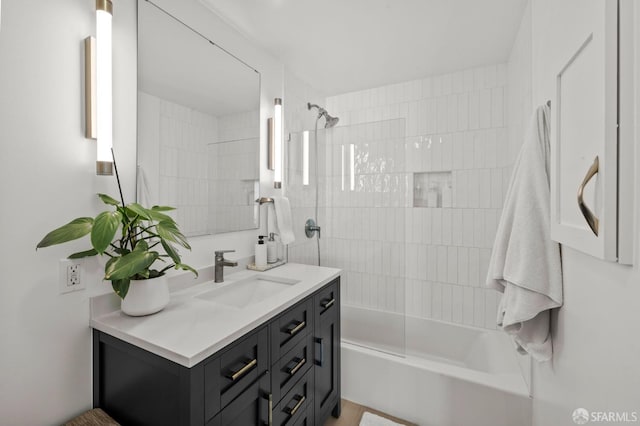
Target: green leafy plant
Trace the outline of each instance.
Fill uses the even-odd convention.
[[[146,208],[137,203],[123,205],[108,195],[98,194],[99,198],[107,205],[112,206],[113,210],[103,211],[94,218],[88,217],[78,218],[50,232],[38,243],[37,249],[76,240],[90,234],[92,249],[72,254],[67,258],[76,259],[98,255],[107,255],[109,259],[106,264],[104,280],[111,281],[113,289],[117,295],[124,299],[127,294],[131,280],[151,279],[164,275],[168,269],[172,268],[192,271],[197,277],[197,271],[182,262],[174,243],[189,250],[191,248],[172,217],[164,213],[175,208],[164,206],[156,206]],[[166,263],[159,269],[151,269],[156,262]]]

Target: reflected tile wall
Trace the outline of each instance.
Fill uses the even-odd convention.
[[[495,328],[498,293],[483,287],[491,251],[514,158],[514,149],[509,141],[505,106],[507,102],[507,64],[497,64],[335,96],[327,99],[327,110],[341,119],[338,127],[327,132],[325,203],[327,222],[323,230],[323,246],[327,265],[345,268],[344,303],[392,311],[405,311],[408,315],[430,318],[491,329]],[[450,208],[413,208],[413,173],[451,172],[452,204]],[[346,190],[342,190],[343,165],[349,171],[349,158],[343,159],[341,146],[355,145],[355,187],[350,191],[347,172]]]

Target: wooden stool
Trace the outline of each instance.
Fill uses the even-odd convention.
[[[96,408],[88,411],[75,418],[64,424],[64,426],[121,426],[100,408]]]

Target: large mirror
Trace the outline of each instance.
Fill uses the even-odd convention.
[[[255,228],[259,226],[259,209],[255,202],[259,195],[259,114],[260,74],[244,63],[147,0],[138,0],[138,184],[137,193],[139,202],[150,205],[159,204],[177,207],[175,218],[187,236],[204,235]]]

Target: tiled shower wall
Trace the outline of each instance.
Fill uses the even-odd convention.
[[[258,227],[258,205],[254,202],[258,196],[259,178],[259,111],[255,110],[217,117],[218,129],[216,142],[208,144],[209,186],[209,200],[216,200],[210,204],[208,212],[208,225],[210,233],[228,232]]]
[[[326,240],[328,256],[335,255],[336,265],[345,268],[345,303],[385,310],[406,311],[407,315],[494,329],[498,294],[483,287],[492,246],[510,174],[511,159],[509,155],[505,106],[507,98],[507,64],[497,64],[327,98],[327,110],[341,119],[339,126],[351,127],[353,131],[340,143],[347,144],[356,143],[357,181],[364,183],[340,195],[334,194],[338,185],[328,185],[326,215],[339,223],[328,223],[337,230],[342,222],[348,229],[339,239],[346,247],[343,256]],[[413,207],[413,173],[450,172],[452,195],[451,207]],[[398,202],[405,203],[401,213],[385,200],[388,189],[385,169],[367,178],[368,171],[377,169],[371,162],[376,162],[382,167],[403,167],[405,192]],[[369,226],[382,245],[399,243],[382,251],[378,262],[367,258],[369,252],[380,253],[380,247],[371,244],[371,236],[358,231],[354,222],[371,222],[371,216],[382,214],[378,226]],[[391,285],[397,287],[372,298],[372,286],[380,284],[377,269],[386,262],[397,274]],[[385,123],[397,123],[399,118],[404,123],[402,144],[395,146],[399,133],[384,130]],[[379,193],[380,204],[362,205],[357,201],[370,191]],[[386,295],[402,293],[402,286],[407,296],[401,301],[388,302]],[[348,200],[350,206],[335,205],[336,197]],[[339,127],[327,133],[327,137],[338,137]],[[369,265],[364,273],[350,265]],[[375,156],[372,149],[384,149]],[[380,138],[379,131],[388,136]]]

